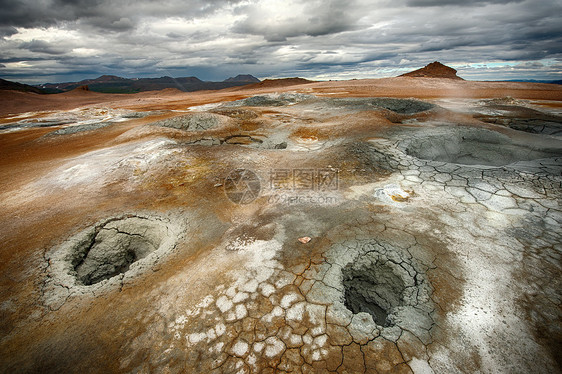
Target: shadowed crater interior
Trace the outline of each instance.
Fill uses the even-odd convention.
[[[100,226],[76,245],[70,259],[77,281],[84,285],[92,285],[126,272],[133,263],[147,256],[152,252],[158,249],[166,233],[166,226],[156,220],[134,217],[111,220]]]
[[[352,263],[343,269],[343,282],[344,288],[345,306],[355,314],[362,312],[370,314],[377,325],[384,326],[390,326],[392,323],[388,317],[394,307],[402,306],[402,295],[406,287],[401,277],[395,273],[392,267],[387,264],[381,264],[376,262],[370,266],[358,266]]]

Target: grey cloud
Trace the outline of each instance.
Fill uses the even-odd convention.
[[[66,21],[75,21],[79,19],[87,23],[90,22],[95,25],[100,19],[117,20],[121,18],[118,14],[120,9],[116,7],[112,8],[110,3],[105,4],[100,0],[94,0],[90,1],[82,0],[77,1],[59,0],[1,0],[0,26],[27,27],[48,27]],[[110,25],[112,22],[106,22],[105,26]]]
[[[477,6],[481,6],[491,4],[500,4],[519,3],[525,0],[471,0],[467,1],[447,0],[408,0],[406,4],[410,6],[417,7],[432,7],[451,6],[464,7]]]
[[[105,0],[75,2],[70,0],[28,0],[14,1],[0,0],[12,17],[0,13],[0,63],[25,61],[33,66],[22,70],[3,68],[2,74],[61,77],[81,75],[85,78],[106,73],[132,77],[164,75],[184,76],[197,75],[204,79],[222,79],[244,72],[263,77],[300,75],[311,78],[322,76],[369,77],[396,75],[436,60],[446,63],[480,63],[488,61],[522,62],[562,58],[562,29],[558,17],[562,10],[558,0],[527,1],[476,1],[477,6],[464,6],[452,1],[426,0],[381,0],[376,8],[370,0],[356,0],[352,2],[311,0],[305,3],[303,12],[270,14],[267,23],[263,14],[269,4],[260,4],[261,0],[239,2],[224,0],[213,1],[193,0],[188,3],[178,0],[168,0],[164,4],[143,0],[134,3]],[[57,25],[73,33],[73,39],[49,42],[34,40],[23,43],[16,38],[1,38],[3,29],[6,36],[17,31],[13,28]],[[540,64],[512,69],[508,74],[554,74],[552,67]],[[483,78],[500,74],[498,69],[480,70],[468,67],[461,71],[461,76]],[[178,17],[180,27],[144,27],[170,16]],[[200,27],[182,27],[180,22],[187,21],[197,16]],[[221,19],[213,18],[213,22],[221,22],[219,28],[205,17],[225,13],[224,28]],[[77,48],[94,50],[95,58],[72,51]],[[234,16],[243,16],[239,23],[234,23]],[[29,19],[23,20],[25,11]]]
[[[1,0],[0,5],[2,12],[0,15],[0,25],[5,26],[33,27],[44,26],[49,26],[59,21],[73,20],[80,16],[93,11],[98,5],[99,1],[78,1],[74,3],[62,0]]]
[[[235,3],[242,0],[216,0],[212,1],[198,0],[193,0],[188,3],[181,0],[169,0],[163,3],[146,0],[119,2],[107,0],[0,0],[0,27],[10,26],[19,27],[48,27],[64,22],[80,21],[80,25],[95,27],[111,31],[122,31],[129,30],[135,27],[139,19],[146,16],[159,17],[174,16],[183,17],[187,19],[212,13],[226,4]]]
[[[118,17],[120,16],[100,16],[90,17],[85,19],[81,19],[77,24],[87,26],[98,28],[107,31],[116,32],[120,32],[129,30],[134,29],[136,25],[136,21],[131,19],[127,17]]]
[[[0,37],[3,37],[12,35],[17,33],[17,29],[11,26],[0,26]]]
[[[169,32],[171,33],[167,33],[166,35],[168,38],[177,39],[181,39],[183,36],[180,34],[173,32]]]
[[[20,44],[19,48],[26,49],[32,52],[44,53],[54,55],[59,55],[63,54],[67,51],[59,46],[53,45],[45,41],[33,39],[32,41]]]
[[[287,38],[299,36],[319,36],[335,34],[356,28],[355,24],[360,15],[357,12],[354,1],[342,2],[334,0],[328,1],[311,1],[306,3],[305,10],[302,14],[294,14],[282,20],[278,20],[271,22],[264,22],[259,10],[255,5],[248,5],[242,8],[242,12],[246,15],[245,19],[235,25],[232,31],[236,33],[243,34],[262,35],[268,42],[284,42]]]

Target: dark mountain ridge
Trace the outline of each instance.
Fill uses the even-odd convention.
[[[9,90],[27,92],[37,93],[40,94],[44,93],[42,90],[36,87],[25,84],[10,81],[6,80],[0,78],[0,90]]]
[[[176,88],[185,92],[190,92],[202,90],[215,90],[260,82],[260,80],[250,75],[239,75],[234,78],[230,78],[222,82],[203,81],[196,77],[183,77],[175,78],[167,76],[156,78],[124,78],[112,75],[103,75],[95,79],[88,79],[78,82],[48,83],[34,86],[39,89],[47,93],[58,93],[70,91],[81,86],[88,86],[91,91],[106,93],[134,93],[148,91],[160,90],[168,88]]]

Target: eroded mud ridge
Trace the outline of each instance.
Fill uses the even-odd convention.
[[[153,125],[167,127],[189,131],[202,131],[214,128],[227,121],[229,117],[211,113],[201,112],[203,113],[194,113],[154,122]]]
[[[295,93],[285,93],[281,94],[277,94],[259,95],[225,104],[224,107],[236,107],[240,106],[255,107],[277,107],[299,105],[303,107],[312,106],[324,106],[332,110],[339,109],[358,111],[377,110],[384,109],[401,114],[412,114],[427,111],[436,107],[433,104],[419,100],[411,99],[387,98],[327,98]]]

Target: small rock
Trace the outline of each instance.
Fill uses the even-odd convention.
[[[311,241],[313,239],[310,237],[305,236],[305,237],[298,238],[298,241],[304,244],[305,244]]]

